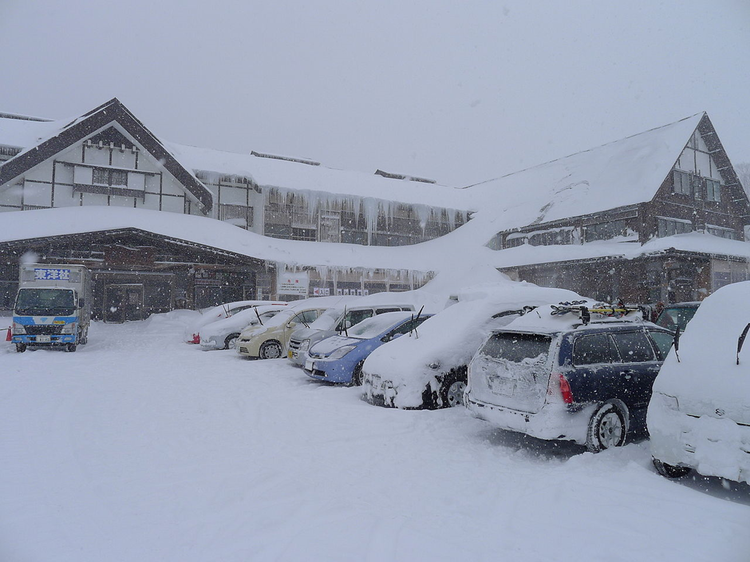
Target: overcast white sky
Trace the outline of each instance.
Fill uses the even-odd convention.
[[[116,96],[159,137],[180,143],[239,152],[254,150],[317,159],[327,166],[373,172],[377,169],[430,177],[449,185],[464,185],[497,176],[707,111],[734,164],[750,161],[750,0],[671,0],[530,2],[526,0],[378,0],[260,1],[132,0],[117,3],[92,0],[0,0],[0,51],[3,55],[0,110],[57,119],[77,116]]]

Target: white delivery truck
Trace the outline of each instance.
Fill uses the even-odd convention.
[[[14,307],[12,334],[12,340],[18,352],[24,352],[28,346],[63,346],[67,351],[74,352],[78,344],[85,344],[87,340],[92,301],[91,274],[87,268],[80,265],[22,264],[20,268],[19,288]]]

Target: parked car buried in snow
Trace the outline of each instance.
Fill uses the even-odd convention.
[[[472,413],[498,427],[549,440],[569,440],[586,446],[592,452],[623,445],[629,432],[645,432],[645,418],[653,382],[673,342],[673,333],[641,319],[597,318],[597,314],[586,311],[580,320],[574,312],[552,315],[561,309],[545,306],[517,319],[502,330],[493,332],[469,364],[465,404]],[[592,321],[586,325],[586,315],[591,315]]]
[[[750,343],[745,342],[750,319],[750,282],[742,282],[723,287],[704,300],[679,341],[679,346],[669,354],[655,382],[647,417],[651,451],[658,472],[669,477],[678,477],[694,469],[701,474],[750,484]]]
[[[200,344],[200,331],[202,327],[214,322],[230,317],[239,312],[255,306],[266,306],[270,305],[281,306],[285,306],[287,303],[279,302],[273,302],[257,300],[249,300],[245,301],[236,301],[215,306],[203,311],[200,316],[185,329],[184,339],[187,343]]]
[[[302,367],[308,358],[308,352],[311,347],[326,338],[343,333],[365,319],[384,313],[403,311],[414,311],[414,306],[410,304],[383,304],[356,304],[352,306],[332,308],[324,313],[312,324],[308,327],[299,328],[292,333],[289,343],[288,357],[293,364]],[[372,297],[380,297],[380,295],[372,295]]]
[[[318,380],[334,383],[343,383],[358,386],[362,384],[362,365],[369,354],[377,348],[397,338],[414,332],[429,316],[411,312],[389,312],[371,317],[346,330],[344,335],[331,336],[319,342],[311,348],[304,369],[307,375]]]
[[[240,334],[246,327],[268,321],[286,307],[282,306],[271,305],[265,306],[251,307],[235,314],[228,318],[211,323],[201,328],[200,344],[203,349],[233,349]]]
[[[247,358],[273,359],[285,357],[290,336],[297,326],[308,326],[328,309],[320,307],[314,307],[310,304],[306,307],[287,307],[272,318],[262,324],[253,324],[244,329],[237,340],[235,347],[239,355]]]
[[[450,305],[420,326],[418,338],[402,338],[374,351],[365,362],[363,369],[363,395],[370,403],[388,407],[435,409],[462,404],[468,363],[491,331],[502,328],[521,315],[538,306],[562,300],[581,299],[579,295],[568,290],[539,287],[531,284],[510,282],[473,287],[466,290],[466,295],[459,295],[456,304]]]

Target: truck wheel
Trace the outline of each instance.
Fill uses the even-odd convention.
[[[83,331],[79,331],[78,342],[81,346],[87,344],[87,335],[88,329],[87,329]]]
[[[77,348],[77,345],[75,344],[67,344],[65,349],[67,353],[68,352],[75,352]]]
[[[26,351],[27,347],[26,344],[20,343],[16,343],[16,350],[18,353],[22,353]]]

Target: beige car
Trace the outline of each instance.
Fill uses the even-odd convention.
[[[326,308],[305,308],[303,309],[291,309],[283,310],[262,325],[254,325],[247,328],[241,333],[235,345],[238,354],[244,357],[264,359],[274,359],[286,356],[289,339],[293,330],[299,326],[307,326],[326,310]]]

